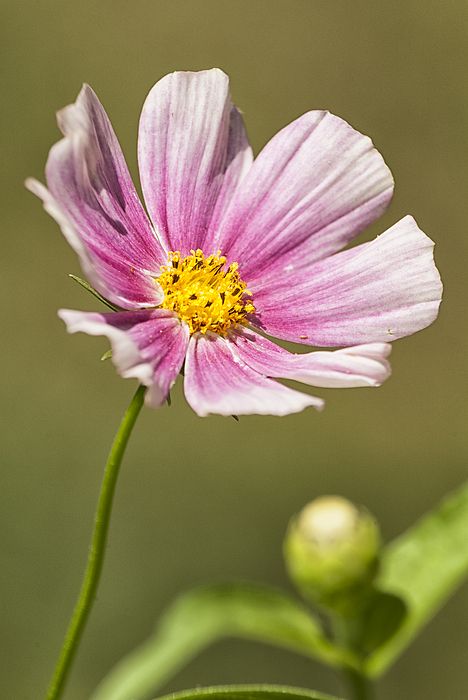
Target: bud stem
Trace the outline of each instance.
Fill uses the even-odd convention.
[[[80,591],[65,637],[57,664],[45,700],[57,700],[61,695],[84,629],[94,601],[102,570],[115,488],[122,459],[131,433],[143,404],[146,387],[139,386],[132,400],[123,417],[113,442],[105,468],[95,516],[95,522],[85,571]]]
[[[351,693],[351,700],[372,700],[374,696],[373,688],[368,678],[363,674],[353,669],[344,669],[344,677]]]
[[[343,666],[342,671],[344,680],[350,691],[350,700],[371,700],[375,697],[373,685],[365,673],[358,668],[352,668],[348,666]],[[336,642],[346,649],[352,651],[360,657],[359,649],[356,649],[355,630],[355,625],[356,621],[351,618],[344,618],[336,614],[332,619],[332,626]]]

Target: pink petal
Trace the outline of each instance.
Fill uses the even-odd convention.
[[[91,88],[85,85],[78,96],[76,103],[67,107],[58,114],[58,123],[65,137],[51,148],[46,168],[46,177],[49,190],[35,180],[27,180],[28,188],[42,199],[46,210],[56,219],[68,241],[79,255],[86,275],[99,292],[119,306],[133,308],[158,304],[161,295],[151,276],[159,274],[161,264],[166,262],[167,257],[157,240],[136,193],[117,139],[105,111]]]
[[[244,277],[249,283],[263,274],[270,264],[281,270],[293,258],[312,260],[323,258],[340,249],[383,212],[392,196],[393,180],[391,173],[369,138],[356,131],[342,119],[323,111],[312,111],[304,115],[283,129],[265,146],[240,184],[220,225],[221,249],[231,260],[237,260]]]
[[[256,414],[281,416],[298,412],[309,406],[313,406],[319,409],[324,405],[322,400],[290,389],[256,372],[243,361],[232,342],[215,334],[194,334],[190,340],[186,358],[184,390],[188,402],[198,415],[203,416],[213,413],[224,415],[233,415]]]
[[[222,245],[220,234],[220,223],[232,199],[235,190],[252,165],[253,155],[246,132],[242,116],[236,107],[232,107],[228,145],[227,161],[228,165],[224,174],[221,188],[218,194],[215,207],[203,245],[206,252],[216,252]]]
[[[138,149],[141,182],[146,203],[153,221],[168,248],[186,254],[192,249],[201,248],[207,252],[204,242],[212,217],[216,223],[223,211],[232,191],[252,160],[251,152],[245,133],[242,119],[231,103],[228,77],[218,69],[198,72],[175,72],[164,77],[151,90],[146,100],[141,114]]]
[[[69,333],[82,332],[92,335],[104,335],[110,339],[112,350],[112,360],[120,375],[125,378],[136,378],[148,388],[145,400],[147,405],[158,407],[163,403],[183,364],[189,337],[188,327],[180,322],[171,312],[161,309],[143,310],[131,312],[105,313],[90,313],[63,309],[59,311],[59,315],[66,324]]]
[[[390,353],[391,345],[384,343],[376,343],[352,347],[334,351],[321,351],[304,354],[294,354],[276,345],[269,340],[250,330],[242,329],[232,334],[232,340],[241,359],[254,370],[269,377],[277,377],[299,381],[313,386],[338,388],[368,386],[378,386],[390,376],[390,365],[386,359]]]
[[[433,242],[420,230],[412,217],[407,216],[374,240],[315,263],[296,274],[292,273],[261,289],[251,286],[260,324],[267,333],[277,337],[310,345],[331,346],[342,346],[391,341],[413,333],[429,325],[437,316],[442,290],[441,280],[433,260]]]

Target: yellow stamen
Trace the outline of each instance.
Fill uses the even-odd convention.
[[[205,257],[201,249],[191,250],[191,254],[183,258],[178,251],[169,253],[169,264],[161,267],[161,275],[156,280],[161,286],[165,295],[162,307],[176,312],[182,320],[188,324],[191,333],[212,331],[224,336],[233,324],[246,323],[246,316],[255,312],[255,307],[250,299],[251,293],[239,275],[237,262],[232,263],[225,269],[226,259],[218,250],[217,254]]]

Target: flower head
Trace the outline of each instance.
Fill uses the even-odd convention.
[[[70,330],[109,337],[117,370],[123,377],[134,377],[147,386],[146,402],[154,407],[162,404],[184,363],[185,396],[198,415],[259,413],[281,415],[324,404],[321,400],[279,384],[274,378],[287,378],[322,387],[377,386],[389,376],[388,342],[422,329],[435,319],[441,295],[440,279],[432,259],[432,243],[408,215],[374,241],[340,252],[343,247],[383,212],[392,197],[392,174],[370,141],[343,120],[325,111],[310,111],[279,132],[254,160],[241,116],[230,100],[227,75],[217,69],[195,73],[177,72],[164,77],[150,90],[141,115],[138,143],[140,177],[148,215],[140,202],[110,121],[91,87],[84,86],[76,102],[59,113],[57,121],[65,137],[51,148],[46,168],[47,188],[32,178],[26,184],[41,199],[78,255],[85,273],[98,292],[121,310],[113,313],[58,312]],[[293,354],[273,343],[265,335],[302,344],[343,349]]]

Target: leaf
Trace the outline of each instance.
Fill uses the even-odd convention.
[[[112,358],[112,349],[109,349],[102,355],[100,359],[101,361],[105,361]]]
[[[164,696],[158,700],[337,700],[336,698],[309,690],[284,686],[268,685],[246,685],[220,686],[200,688],[179,692]]]
[[[114,311],[121,311],[122,309],[114,305],[106,299],[86,281],[75,275],[69,274],[68,276],[76,282],[100,301],[106,306],[110,309]]]
[[[199,588],[180,597],[166,612],[154,633],[149,639],[120,662],[101,683],[90,700],[141,700],[145,698],[202,650],[217,640],[226,637],[237,637],[255,640],[289,649],[333,666],[354,665],[354,659],[349,653],[336,648],[323,634],[320,624],[302,604],[273,589],[251,584],[226,584]]]
[[[386,547],[382,556],[382,569],[377,582],[379,588],[400,598],[406,606],[407,612],[398,630],[389,640],[369,657],[366,663],[366,671],[369,676],[376,677],[382,674],[410,643],[420,630],[444,604],[468,574],[468,482],[446,498],[434,511],[424,517],[412,528]]]
[[[364,654],[368,654],[380,647],[388,640],[395,635],[402,624],[407,613],[407,609],[405,604],[401,598],[395,595],[381,591],[375,591],[374,595],[364,612],[361,636],[359,643]]]

